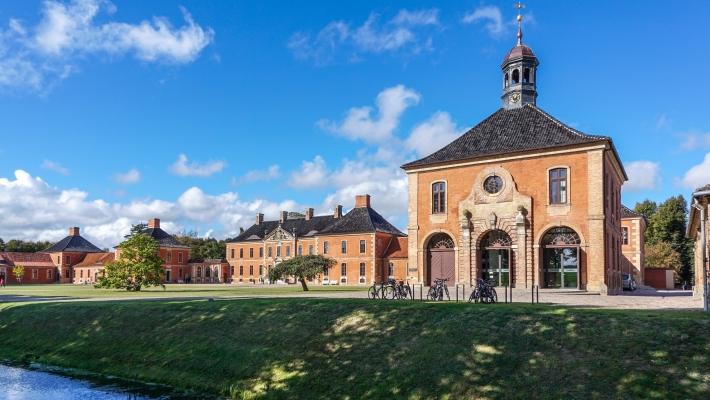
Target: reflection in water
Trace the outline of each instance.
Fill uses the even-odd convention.
[[[141,400],[150,398],[123,392],[113,388],[94,387],[88,382],[68,378],[53,374],[0,365],[0,399],[15,400],[72,400],[76,399],[97,400]]]

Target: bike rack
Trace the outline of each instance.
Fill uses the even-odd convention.
[[[414,294],[416,290],[417,287],[419,287],[420,298],[419,299],[421,302],[423,299],[423,295],[424,285],[421,283],[416,283],[412,285],[412,300],[416,299],[415,298]]]
[[[507,305],[508,301],[508,285],[506,285],[508,284],[504,285],[505,291],[504,290],[505,302]]]
[[[465,292],[465,284],[461,283],[457,283],[455,286],[456,296],[456,302],[459,302],[459,295],[458,297],[459,291],[459,286],[461,289],[462,297],[462,301],[466,301]]]
[[[539,303],[539,285],[535,285],[531,287],[531,304]]]

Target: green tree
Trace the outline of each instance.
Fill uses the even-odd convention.
[[[25,273],[25,269],[23,265],[17,265],[13,266],[13,274],[15,277],[18,283],[21,284]]]
[[[633,210],[641,214],[646,218],[647,222],[650,222],[652,217],[657,212],[658,206],[656,202],[647,199],[642,202],[636,204]],[[645,235],[646,242],[651,242],[654,233],[652,224],[648,223]]]
[[[190,247],[190,261],[197,262],[207,259],[226,259],[226,243],[223,239],[219,241],[214,238],[200,238],[196,237],[197,233],[193,231],[189,232],[181,232],[175,238],[182,244]]]
[[[143,223],[139,223],[137,224],[133,224],[131,228],[130,233],[124,236],[125,239],[129,239],[135,235],[145,233],[148,229],[148,228],[147,224]]]
[[[294,277],[300,282],[304,291],[309,291],[306,281],[308,279],[314,279],[318,274],[322,273],[336,264],[336,260],[320,255],[307,255],[305,256],[296,256],[280,263],[269,270],[269,278],[272,282],[285,277]]]
[[[687,224],[687,218],[688,206],[686,201],[682,195],[671,197],[659,205],[651,217],[649,223],[651,230],[649,237],[647,237],[647,243],[652,244],[667,243],[680,255],[681,265],[678,272],[681,280],[689,282],[692,278],[692,270],[690,266],[693,258],[692,253],[692,242],[685,236]]]
[[[668,243],[664,242],[653,244],[647,244],[645,247],[645,263],[647,268],[673,268],[679,275],[683,265],[680,254]]]
[[[119,245],[119,258],[113,262],[106,265],[104,276],[100,278],[96,288],[112,288],[125,289],[129,291],[140,291],[142,287],[157,286],[162,286],[163,261],[159,256],[159,245],[153,238],[142,233],[136,233]]]
[[[13,252],[39,252],[44,250],[51,246],[53,243],[45,241],[25,241],[16,239],[12,239],[5,243],[4,244],[4,251]]]

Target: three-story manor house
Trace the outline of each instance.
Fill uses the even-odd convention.
[[[532,49],[522,43],[522,32],[519,27],[517,44],[505,57],[502,64],[502,107],[454,141],[430,155],[402,166],[408,176],[409,186],[408,226],[409,266],[417,270],[416,280],[429,284],[436,278],[448,279],[448,283],[475,283],[478,278],[491,278],[498,284],[516,287],[575,288],[614,294],[621,289],[622,208],[621,203],[621,185],[628,179],[611,137],[586,134],[564,124],[537,107],[537,71],[539,62]]]

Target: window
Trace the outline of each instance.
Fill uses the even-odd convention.
[[[277,257],[280,257],[281,255],[281,247],[280,245],[276,247],[276,253]]]
[[[82,277],[83,279],[83,270],[79,270],[80,274],[79,273],[81,279]]]
[[[520,73],[518,69],[516,69],[513,71],[512,78],[512,83],[514,84],[518,84],[520,81]]]
[[[507,73],[505,73],[504,84],[505,87],[508,87],[509,83],[509,74]]]
[[[346,263],[342,263],[341,266],[341,276],[347,276],[347,265]]]
[[[209,266],[205,266],[205,277],[208,278],[211,276],[211,270]]]
[[[268,257],[272,257],[272,248],[270,247],[266,249],[268,250],[267,251]]]
[[[249,258],[253,258],[254,256],[254,250],[255,249],[251,248],[249,250]]]
[[[243,272],[244,272],[243,266],[240,266],[239,269],[239,275],[242,276],[243,276]]]
[[[263,257],[263,247],[259,248],[259,256],[260,258]]]
[[[366,252],[365,240],[360,240],[359,245],[359,249],[361,254],[362,254]]]
[[[549,175],[549,184],[550,200],[550,204],[567,204],[567,168],[557,168],[550,170]]]
[[[290,246],[287,245],[285,251],[286,258],[287,257],[291,256],[290,255]]]
[[[259,265],[259,275],[262,276],[264,275],[264,272],[263,265]]]
[[[50,279],[51,281],[52,277],[52,271],[53,270],[49,269],[47,271],[47,279]]]
[[[297,249],[297,254],[300,255],[298,256],[303,255],[303,249],[302,245],[299,245]]]
[[[241,248],[239,250],[239,258],[244,258],[244,252],[243,250],[245,249]]]
[[[234,268],[234,266],[230,266],[230,275],[233,276],[235,271]]]
[[[525,68],[523,74],[523,83],[529,83],[530,81],[530,70],[529,68]]]
[[[437,182],[432,185],[432,213],[436,214],[439,213],[445,213],[446,209],[446,182]]]
[[[314,253],[314,247],[313,245],[309,245],[308,255],[309,253],[309,255],[313,255]]]
[[[60,256],[57,256],[57,264],[61,264],[61,261]]]
[[[32,272],[32,279],[35,280],[38,278],[38,271],[37,269],[33,269]]]
[[[70,278],[70,272],[67,268],[67,270],[65,270],[65,278]]]
[[[250,265],[249,268],[249,275],[252,276],[253,276],[253,273],[254,269],[253,265]]]
[[[182,252],[178,252],[178,263],[183,263],[183,254]]]
[[[394,264],[391,262],[389,262],[388,269],[388,276],[394,276]]]
[[[235,257],[235,249],[232,248],[231,251],[231,258],[234,259]]]
[[[359,268],[359,270],[360,276],[365,276],[365,263],[360,263]]]
[[[200,278],[202,274],[202,267],[198,266],[197,269],[197,277]]]
[[[343,240],[342,242],[341,240],[341,252],[342,254],[346,254],[347,250],[347,242]]]
[[[499,193],[503,189],[504,183],[502,177],[495,175],[487,177],[484,181],[483,185],[486,192],[493,195]]]
[[[172,261],[172,253],[169,251],[167,251],[166,255],[166,259],[168,263],[171,263]]]
[[[331,267],[330,269],[330,267],[326,267],[324,271],[324,274],[326,278],[329,278],[330,272]]]
[[[70,256],[66,256],[65,259],[66,259],[65,263],[66,261],[66,264],[71,264],[71,260]]]
[[[323,245],[323,252],[324,254],[328,254],[329,252],[329,242],[327,241],[325,241]]]
[[[622,230],[622,244],[624,245],[628,245],[629,243],[629,230],[627,227],[623,227]]]

